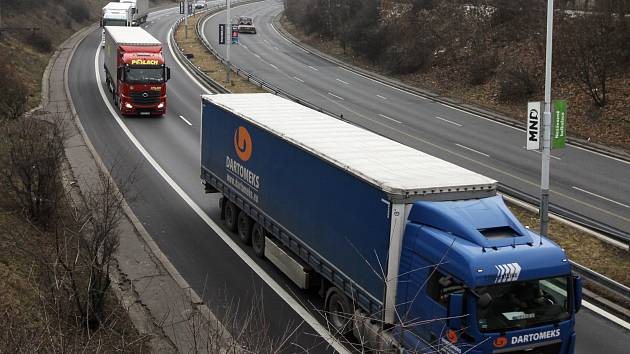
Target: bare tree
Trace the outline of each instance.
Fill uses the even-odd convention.
[[[50,122],[29,118],[23,118],[0,122],[0,131],[3,138],[0,144],[0,182],[29,219],[43,227],[49,227],[64,192],[60,178],[65,145],[65,133],[64,124],[60,115],[53,115]]]
[[[578,11],[564,12],[560,18],[558,36],[555,42],[557,47],[555,53],[560,53],[556,56],[559,70],[579,86],[590,96],[597,107],[605,107],[609,101],[607,84],[609,80],[619,69],[626,68],[628,63],[628,54],[627,41],[630,37],[628,30],[630,26],[630,19],[626,17],[627,10],[622,4],[614,1],[601,1],[596,3],[594,11]]]

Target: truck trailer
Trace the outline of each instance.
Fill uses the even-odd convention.
[[[104,47],[105,43],[105,26],[131,26],[133,16],[133,12],[131,4],[126,3],[114,2],[110,2],[102,8],[102,14],[100,24],[102,28],[102,37],[101,46]]]
[[[105,32],[104,65],[106,80],[109,89],[112,94],[113,101],[123,115],[156,115],[161,116],[166,113],[166,83],[170,78],[170,69],[166,67],[162,51],[162,45],[157,39],[140,27],[114,27],[106,26]]]
[[[138,26],[141,24],[146,22],[148,16],[149,8],[149,4],[148,0],[120,0],[120,3],[130,3],[132,10],[132,19],[131,26]]]
[[[202,96],[201,131],[201,180],[206,193],[220,193],[221,216],[228,230],[236,233],[244,245],[251,245],[255,254],[270,261],[302,289],[316,289],[322,297],[330,326],[338,333],[351,334],[367,347],[380,352],[405,352],[488,353],[511,352],[573,353],[575,345],[574,321],[581,304],[581,278],[571,275],[571,266],[564,251],[551,240],[535,234],[517,220],[497,193],[497,181],[275,95],[266,94],[222,94]]]

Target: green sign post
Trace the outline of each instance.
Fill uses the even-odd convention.
[[[552,137],[552,149],[560,148],[564,148],[566,145],[566,122],[567,104],[566,100],[554,100],[553,103],[554,112],[553,110]]]

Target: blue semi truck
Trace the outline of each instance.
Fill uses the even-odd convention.
[[[575,345],[574,320],[581,303],[581,280],[573,275],[566,254],[557,244],[532,232],[518,221],[496,193],[496,181],[363,129],[271,94],[223,94],[202,96],[201,177],[206,193],[220,193],[221,216],[228,230],[235,232],[243,243],[252,246],[255,254],[272,262],[301,288],[319,290],[331,328],[340,333],[350,333],[366,347],[381,352],[516,353],[573,353]]]

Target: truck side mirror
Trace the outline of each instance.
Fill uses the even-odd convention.
[[[582,280],[580,276],[574,276],[572,277],[573,281],[573,288],[575,303],[574,307],[576,313],[580,310],[581,306],[582,298]]]
[[[447,318],[447,326],[454,330],[460,330],[462,327],[462,319],[464,308],[464,293],[453,293],[449,295],[449,302]]]
[[[166,70],[166,81],[170,80],[171,74],[170,68],[167,67]]]

